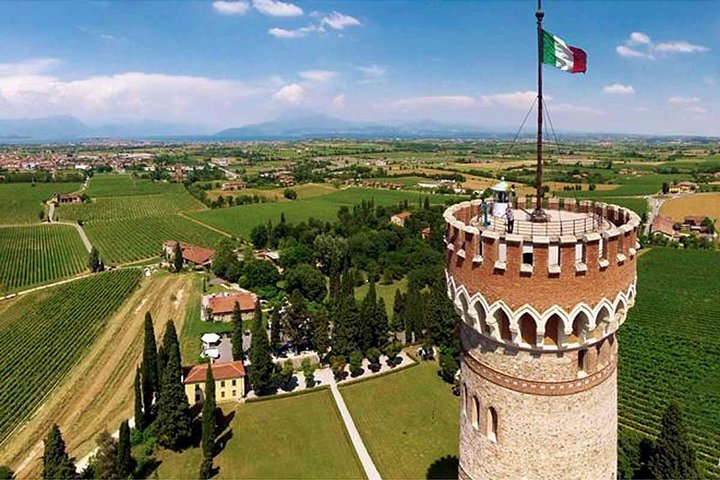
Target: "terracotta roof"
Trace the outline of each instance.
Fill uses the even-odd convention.
[[[250,292],[234,292],[228,295],[216,296],[209,299],[208,305],[212,310],[213,314],[228,314],[233,312],[235,302],[238,302],[241,311],[250,311],[254,309],[257,299],[255,295]]]
[[[184,260],[191,262],[197,265],[203,265],[211,261],[215,251],[211,249],[183,242],[179,242],[182,255]],[[174,248],[175,241],[169,240],[164,242],[165,247]]]
[[[706,217],[703,215],[690,215],[684,217],[684,223],[693,223],[697,225],[703,224],[702,223]]]
[[[673,237],[677,235],[677,232],[673,228],[674,223],[672,218],[668,217],[658,216],[653,222],[651,229],[651,233],[662,233]]]
[[[406,219],[412,216],[412,213],[410,212],[401,212],[394,215],[392,216],[402,219]]]
[[[235,361],[227,363],[220,363],[212,365],[213,376],[216,381],[221,380],[235,379],[245,377],[245,369],[242,361]],[[203,383],[206,379],[208,364],[200,364],[185,368],[183,383],[186,384]]]

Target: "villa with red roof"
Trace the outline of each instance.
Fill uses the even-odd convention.
[[[213,321],[228,322],[232,321],[232,313],[236,302],[238,303],[243,320],[253,318],[255,306],[258,300],[256,295],[248,290],[241,289],[221,293],[206,295],[201,299],[201,315],[203,320],[208,321]]]
[[[242,361],[235,361],[231,362],[213,364],[212,369],[213,377],[215,382],[216,402],[238,401],[245,395],[245,380],[246,372]],[[209,364],[200,364],[189,367],[185,367],[183,374],[183,382],[187,398],[190,405],[204,402],[204,393],[207,371]]]
[[[212,260],[215,250],[183,242],[177,242],[179,244],[184,263],[192,266],[195,268],[208,268],[212,265]],[[172,261],[174,255],[176,242],[171,240],[163,242],[163,247],[167,260]]]

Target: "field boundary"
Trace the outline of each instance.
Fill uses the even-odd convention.
[[[234,236],[229,233],[217,228],[200,221],[194,218],[187,216],[184,212],[178,213],[178,215],[197,224],[206,228],[229,238],[233,238]]]

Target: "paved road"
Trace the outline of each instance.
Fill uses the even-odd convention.
[[[647,197],[649,209],[647,220],[645,227],[645,235],[649,236],[651,227],[654,220],[659,214],[660,208],[665,200],[664,198],[660,198],[652,196]]]
[[[381,477],[368,451],[367,450],[342,397],[336,383],[333,378],[330,384],[331,391],[336,404],[339,410],[344,423],[349,435],[354,448],[360,460],[366,475],[369,480],[381,480]]]
[[[55,202],[48,202],[49,209],[48,214],[48,219],[49,223],[54,224],[58,224],[69,225],[75,227],[79,234],[81,238],[88,253],[92,250],[92,245],[83,229],[79,224],[70,222],[55,221],[54,218]]]

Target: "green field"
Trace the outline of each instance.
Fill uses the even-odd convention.
[[[108,319],[138,285],[141,273],[136,269],[126,269],[97,275],[21,297],[4,310],[0,322],[0,375],[3,384],[0,390],[0,443],[8,438],[8,434],[36,409],[83,355],[100,333]]]
[[[214,247],[222,237],[220,234],[179,215],[143,217],[106,221],[92,222],[85,225],[84,229],[90,241],[99,251],[103,260],[107,264],[114,264],[130,262],[150,257],[160,256],[162,249],[162,243],[167,240],[182,241],[208,247]]]
[[[85,223],[100,221],[124,219],[175,214],[182,212],[202,210],[207,208],[186,192],[182,192],[150,195],[142,195],[98,198],[82,204],[60,206],[55,213],[60,220],[69,220],[74,221],[81,220]]]
[[[77,231],[73,226],[63,225],[46,225],[23,227],[0,227],[0,293],[47,282],[80,273],[87,268],[88,253]]]
[[[37,183],[33,185],[29,183],[9,183],[0,185],[0,219],[0,224],[26,224],[39,222],[39,212],[45,210],[43,203],[56,193],[69,193],[79,189],[80,185],[76,183]]]
[[[429,195],[411,192],[355,188],[351,188],[305,200],[246,205],[191,213],[190,216],[221,230],[237,236],[247,237],[255,226],[268,221],[277,222],[283,212],[288,222],[297,222],[306,221],[313,218],[323,221],[334,221],[337,217],[337,210],[342,206],[352,207],[364,200],[374,200],[377,205],[391,206],[405,200],[417,204]],[[442,204],[448,202],[457,201],[459,197],[453,196],[431,195],[431,202]]]
[[[680,404],[700,461],[709,477],[720,477],[717,460],[720,455],[720,361],[718,354],[720,350],[720,283],[716,280],[720,267],[720,252],[655,248],[639,258],[638,296],[636,306],[630,310],[629,318],[620,330],[619,405],[619,424],[654,436],[658,432],[661,414],[670,400],[676,399]]]
[[[438,377],[436,363],[425,362],[415,367],[375,379],[341,387],[341,392],[367,448],[383,478],[428,478],[429,470],[435,474],[432,478],[458,478],[449,476],[457,474],[459,398],[453,395],[450,387]]]
[[[624,207],[634,211],[641,216],[645,213],[645,215],[648,211],[648,202],[645,198],[641,197],[604,197],[601,199],[596,199],[599,201]]]
[[[184,186],[178,183],[158,182],[147,179],[134,179],[131,175],[117,174],[96,174],[90,181],[87,192],[88,195],[94,198],[99,197],[131,196],[136,195],[158,194],[165,193],[180,193],[184,191]]]
[[[335,406],[329,390],[324,389],[312,393],[267,401],[247,403],[232,410],[234,417],[230,426],[230,436],[224,448],[214,459],[214,465],[219,468],[218,479],[235,479],[239,478],[258,479],[362,479],[364,475]],[[161,464],[157,472],[159,479],[196,479],[201,459],[200,448],[194,448],[179,454],[165,451],[159,453]]]
[[[385,305],[388,318],[392,318],[395,293],[398,288],[404,293],[407,291],[407,277],[403,277],[401,280],[395,281],[389,285],[384,285],[380,283],[376,283],[376,292],[379,298],[383,298],[385,302]],[[355,297],[360,303],[365,297],[369,289],[369,284],[365,284],[355,288]]]

